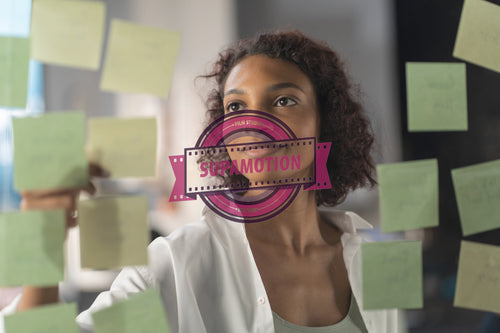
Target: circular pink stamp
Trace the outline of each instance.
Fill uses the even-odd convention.
[[[297,138],[290,128],[281,120],[266,112],[250,110],[243,110],[230,113],[212,122],[201,134],[194,147],[185,149],[184,155],[169,156],[176,178],[170,201],[179,201],[194,200],[198,195],[207,206],[219,215],[231,221],[248,223],[264,221],[278,215],[291,204],[300,190],[313,190],[331,188],[326,165],[331,143],[317,143],[315,137]],[[304,167],[302,162],[307,159],[314,161],[312,171],[306,175],[298,173]]]

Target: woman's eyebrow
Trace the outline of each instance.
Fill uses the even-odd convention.
[[[284,83],[279,83],[268,86],[266,89],[267,92],[270,92],[278,90],[285,88],[294,88],[304,92],[304,91],[301,87],[294,83],[290,82],[282,82]]]
[[[229,90],[225,92],[224,97],[225,97],[230,94],[234,94],[243,95],[244,93],[244,91],[240,89],[229,89]]]

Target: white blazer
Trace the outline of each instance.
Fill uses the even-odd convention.
[[[165,313],[172,332],[187,333],[232,333],[237,332],[270,333],[274,332],[272,311],[246,236],[244,224],[228,221],[205,208],[200,221],[180,228],[168,236],[155,239],[149,246],[149,267],[125,267],[113,283],[109,291],[101,293],[90,308],[79,315],[77,320],[82,332],[93,332],[91,314],[116,302],[125,299],[131,294],[153,287],[159,289],[165,308]],[[372,228],[372,226],[357,215],[351,212],[325,210],[320,212],[323,217],[342,231],[341,241],[343,246],[343,255],[352,291],[357,302],[366,327],[370,333],[393,333],[405,331],[403,318],[397,309],[363,311],[360,247],[362,239],[356,230]],[[4,314],[11,313],[17,305],[16,301],[1,312]],[[0,325],[1,333],[4,325]]]

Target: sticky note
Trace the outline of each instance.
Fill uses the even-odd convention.
[[[452,170],[452,177],[459,213],[462,230],[464,236],[486,231],[500,227],[500,160],[497,160],[465,167]]]
[[[422,279],[422,258],[421,241],[396,241],[392,242],[384,242],[366,243],[362,244],[361,252],[362,260],[362,278],[363,306],[364,310],[373,309],[406,308],[421,308],[423,304]]]
[[[38,0],[33,2],[32,15],[31,37],[32,41],[31,48],[31,57],[43,63],[95,70],[99,69],[102,49],[105,18],[105,3],[98,1],[74,1]]]
[[[31,15],[31,6],[32,0],[0,0],[0,35],[22,37],[29,37],[29,31]]]
[[[43,210],[39,211],[12,212],[0,214],[0,286],[9,286],[33,285],[40,286],[53,286],[64,279],[63,269],[64,265],[63,254],[63,246],[65,235],[65,212],[61,210]]]
[[[80,232],[81,265],[85,268],[101,269],[140,265],[147,265],[147,247],[149,243],[149,230],[147,221],[148,203],[146,197],[129,196],[131,197],[103,197],[90,200],[80,201],[78,205]]]
[[[453,55],[455,57],[489,69],[500,73],[500,6],[487,1],[477,0],[466,0],[463,7],[457,34]]]
[[[5,317],[5,333],[78,333],[79,330],[75,320],[77,312],[77,307],[75,303],[70,303],[68,304],[57,304],[38,307],[31,310],[16,313]]]
[[[406,67],[407,99],[408,123],[408,130],[411,132],[424,131],[466,131],[468,128],[467,113],[466,82],[466,69],[464,63],[423,63],[407,62]]]
[[[87,154],[89,160],[101,166],[110,172],[112,178],[133,177],[154,177],[156,172],[156,157],[157,131],[155,118],[138,118],[130,119],[108,118],[91,118],[88,122],[88,138],[86,150]]]
[[[145,291],[131,296],[128,300],[122,301],[102,310],[92,314],[94,325],[95,333],[134,333],[139,332],[143,333],[170,332],[167,322],[165,311],[157,289],[149,289]]]
[[[53,189],[58,188],[68,188],[84,186],[88,184],[88,167],[84,151],[85,137],[85,118],[83,112],[55,112],[39,116],[13,119],[14,157],[14,187],[18,190]]]
[[[101,90],[130,93],[143,93],[165,98],[168,93],[176,59],[180,44],[180,33],[163,29],[134,24],[126,21],[114,19],[111,23],[110,33],[105,63],[100,85]]]
[[[500,313],[500,246],[489,245],[467,241],[462,241],[460,250],[454,306]]]
[[[437,226],[439,222],[438,177],[438,163],[436,159],[423,160],[377,165],[380,201],[381,227],[383,232],[392,232]]]
[[[28,81],[30,45],[29,39],[25,38],[9,37],[0,37],[0,106],[18,108],[25,108],[27,100],[27,93]]]

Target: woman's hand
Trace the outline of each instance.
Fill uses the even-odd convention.
[[[95,193],[95,187],[90,181],[87,185],[83,187],[64,189],[41,190],[23,191],[21,193],[22,199],[20,207],[21,211],[40,209],[40,210],[49,209],[64,209],[66,212],[66,222],[67,228],[74,227],[77,223],[77,202],[80,192],[84,191],[92,195]],[[106,177],[110,175],[103,169],[97,165],[93,164],[89,164],[89,177]]]
[[[85,191],[92,195],[96,191],[94,186],[90,181],[87,185],[83,187],[67,189],[39,190],[21,192],[22,199],[20,209],[24,211],[38,209],[64,209],[66,212],[66,227],[69,228],[77,225],[77,215],[76,211],[78,198],[81,191]],[[38,287],[24,286],[22,296],[17,308],[19,311],[26,310],[45,304],[57,303],[59,300],[58,286]],[[89,177],[107,177],[110,175],[104,169],[94,164],[89,164]]]

